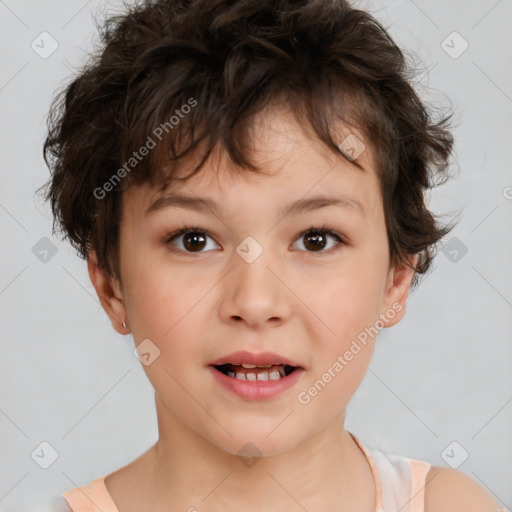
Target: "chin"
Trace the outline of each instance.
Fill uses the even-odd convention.
[[[229,436],[224,430],[219,438],[219,429],[216,429],[215,438],[210,438],[210,442],[227,453],[241,457],[246,456],[267,457],[280,455],[292,449],[303,441],[303,434],[300,436],[294,432],[290,432],[290,424],[287,429],[284,425],[279,425],[283,418],[269,422],[268,419],[260,422],[256,421],[247,421],[247,417],[243,421],[237,422],[237,424],[230,423],[225,425],[226,430],[234,437]]]

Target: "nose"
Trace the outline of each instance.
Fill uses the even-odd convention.
[[[243,322],[253,329],[258,329],[281,325],[290,317],[292,306],[291,302],[293,295],[285,283],[285,278],[280,265],[266,255],[266,250],[254,261],[249,263],[235,253],[233,257],[234,268],[229,272],[224,281],[224,286],[220,308],[220,314],[225,322],[236,323]]]

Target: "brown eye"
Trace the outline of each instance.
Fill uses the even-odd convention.
[[[206,238],[203,233],[197,232],[189,232],[183,236],[183,244],[186,249],[190,251],[194,251],[203,249],[206,244]]]
[[[192,253],[195,252],[208,252],[203,250],[208,244],[208,238],[210,238],[205,232],[195,229],[183,229],[171,236],[166,242],[177,247],[177,251]]]
[[[299,236],[299,240],[304,240],[303,245],[307,252],[316,252],[327,253],[331,251],[329,250],[337,245],[335,244],[330,245],[326,250],[324,250],[329,244],[329,238],[333,239],[339,243],[337,244],[342,244],[345,242],[339,234],[331,230],[319,228],[311,229],[303,233]]]
[[[326,238],[325,234],[316,232],[312,232],[305,235],[304,238],[305,242],[305,246],[308,250],[317,251],[324,249],[326,242]]]

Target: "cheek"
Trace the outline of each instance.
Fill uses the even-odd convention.
[[[375,324],[378,319],[382,302],[384,285],[387,272],[387,261],[385,253],[380,248],[351,254],[347,259],[346,264],[337,275],[325,281],[324,293],[318,295],[317,302],[311,309],[325,312],[324,321],[331,328],[327,334],[316,338],[319,342],[317,348],[317,364],[313,381],[318,394],[317,406],[319,409],[331,407],[333,402],[340,404],[346,404],[355,392],[364,377],[371,360],[378,331]]]
[[[201,299],[207,294],[211,287],[208,279],[200,278],[197,270],[193,270],[191,265],[189,273],[185,270],[177,270],[178,266],[153,259],[154,260],[141,258],[132,266],[129,290],[129,312],[134,334],[138,338],[154,338],[156,343],[165,345],[170,338],[176,337],[179,332],[187,329],[189,334],[194,325],[198,325],[197,317],[200,313]]]
[[[382,264],[378,265],[373,265],[370,258],[365,262],[363,258],[359,258],[353,265],[348,265],[337,273],[332,273],[322,279],[322,284],[314,294],[309,295],[314,299],[308,303],[312,311],[316,312],[325,324],[322,328],[322,338],[326,345],[333,346],[333,350],[342,348],[367,327],[374,324],[379,314],[383,296],[382,291],[385,278],[385,268]],[[314,281],[309,284],[315,286]]]
[[[153,263],[139,266],[136,283],[132,289],[130,307],[133,316],[132,331],[136,346],[149,338],[152,344],[148,345],[155,355],[151,363],[143,368],[156,391],[163,396],[178,408],[187,400],[179,383],[190,380],[190,365],[183,363],[192,361],[200,364],[204,357],[201,348],[203,343],[197,328],[205,323],[200,317],[205,313],[202,299],[211,287],[192,276]]]

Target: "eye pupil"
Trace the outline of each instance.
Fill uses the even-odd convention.
[[[325,238],[324,234],[317,232],[312,232],[305,235],[306,242],[305,247],[309,249],[312,248],[313,251],[322,250],[325,246]],[[313,240],[312,246],[308,244]]]
[[[187,250],[192,250],[196,249],[200,250],[204,248],[205,242],[205,237],[201,232],[193,231],[195,232],[190,232],[184,235],[183,241],[185,246]]]

